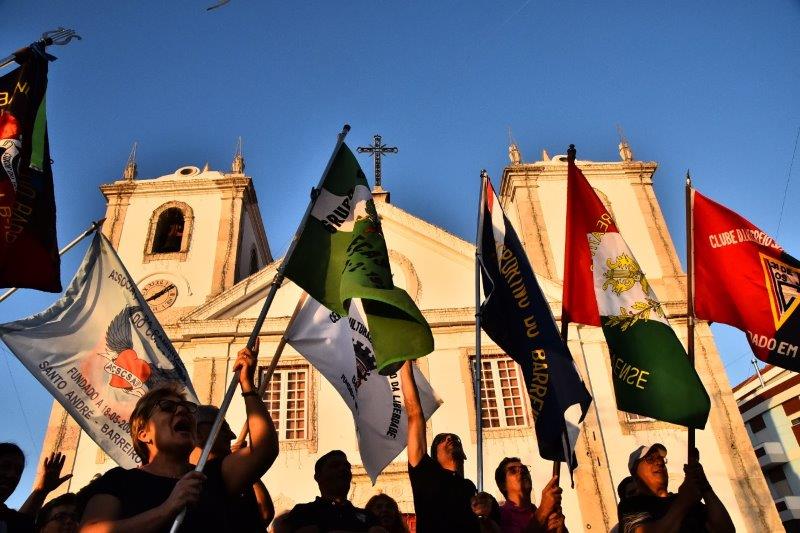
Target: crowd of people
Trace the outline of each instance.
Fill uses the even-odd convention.
[[[130,418],[131,434],[143,466],[133,469],[113,468],[76,493],[66,493],[44,503],[48,495],[72,476],[61,476],[65,458],[59,452],[44,460],[31,495],[17,511],[4,504],[18,485],[26,461],[22,450],[12,443],[0,443],[0,533],[25,532],[95,533],[106,532],[167,532],[182,510],[187,509],[181,532],[271,531],[284,533],[364,532],[375,533],[402,533],[410,531],[396,501],[388,494],[375,494],[362,510],[348,500],[352,478],[351,465],[344,451],[332,450],[318,458],[313,470],[320,494],[314,501],[297,505],[288,512],[277,517],[268,491],[260,479],[278,457],[278,438],[272,421],[253,384],[258,348],[240,350],[235,364],[246,409],[250,445],[231,444],[236,436],[225,421],[213,444],[203,473],[194,471],[219,410],[214,406],[199,406],[186,400],[178,386],[165,385],[150,390],[138,402]],[[554,475],[540,492],[536,506],[530,469],[517,457],[505,457],[495,469],[495,482],[505,501],[501,506],[490,493],[482,492],[463,474],[466,457],[460,438],[451,432],[436,435],[428,449],[424,417],[411,366],[408,362],[402,369],[402,388],[408,420],[408,473],[413,495],[417,533],[459,532],[495,533],[567,532],[558,477]],[[618,529],[621,533],[735,531],[730,516],[708,482],[696,453],[684,467],[685,477],[676,495],[668,491],[666,448],[660,444],[638,447],[629,458],[630,476],[619,484]]]

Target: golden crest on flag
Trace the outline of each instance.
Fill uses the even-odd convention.
[[[637,282],[641,284],[642,290],[646,295],[649,291],[649,285],[644,274],[636,260],[623,252],[615,261],[610,258],[605,261],[608,268],[603,274],[605,281],[602,288],[605,292],[610,286],[614,293],[620,294],[633,288]]]

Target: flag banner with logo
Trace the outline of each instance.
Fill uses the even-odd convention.
[[[54,191],[46,123],[45,94],[47,83],[47,60],[35,53],[21,55],[21,66],[0,78],[0,234],[0,287],[31,288],[56,293],[62,290],[60,279],[60,261],[56,236]]]
[[[0,337],[14,354],[104,451],[122,467],[131,468],[142,463],[134,451],[129,430],[129,417],[138,399],[151,388],[165,381],[177,382],[184,387],[188,400],[197,401],[190,379],[177,353],[108,240],[97,232],[76,274],[63,296],[47,310],[25,319],[0,325]]]
[[[694,264],[695,312],[697,318],[727,324],[745,331],[749,343],[755,355],[765,362],[794,371],[800,371],[800,358],[798,352],[800,339],[800,262],[788,254],[768,235],[736,213],[692,190]]]
[[[286,335],[288,343],[311,363],[325,377],[341,396],[353,415],[359,450],[364,468],[374,484],[378,475],[407,446],[407,420],[399,373],[384,376],[377,373],[371,335],[363,315],[362,301],[355,299],[350,300],[348,317],[332,311],[309,297]],[[426,421],[442,403],[421,372],[414,366],[413,370],[423,412]]]
[[[574,449],[579,432],[579,425],[585,416],[592,399],[559,332],[552,313],[515,231],[502,209],[491,183],[486,179],[482,209],[481,268],[485,298],[481,306],[481,326],[493,341],[518,363],[528,390],[540,455],[544,459],[566,462],[572,471],[577,465]]]
[[[613,218],[578,167],[570,161],[568,170],[566,251],[563,296],[564,314],[574,322],[602,326],[611,356],[611,370],[618,409],[700,430],[705,427],[710,408],[710,399],[685,350],[668,321],[665,312],[638,263],[620,234]]]
[[[394,374],[405,360],[421,357],[433,351],[433,338],[429,325],[409,295],[393,284],[387,249],[378,215],[365,177],[355,157],[346,145],[342,143],[319,190],[315,192],[310,214],[285,269],[285,274],[324,306],[341,315],[346,315],[349,299],[360,297],[368,327],[371,332],[378,372],[382,374]]]

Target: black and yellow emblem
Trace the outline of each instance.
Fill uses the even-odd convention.
[[[760,253],[759,255],[765,276],[767,290],[776,330],[782,326],[800,305],[800,269],[776,259]]]

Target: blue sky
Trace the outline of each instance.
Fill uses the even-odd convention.
[[[184,0],[99,3],[79,0],[0,0],[4,12],[0,48],[9,52],[38,38],[42,31],[60,26],[75,28],[84,39],[52,50],[60,59],[51,65],[48,105],[61,243],[66,243],[105,211],[98,185],[118,179],[134,139],[139,142],[138,159],[140,177],[158,176],[186,164],[228,169],[238,135],[243,137],[248,174],[253,176],[273,253],[282,255],[343,122],[352,124],[349,145],[365,145],[377,131],[401,151],[384,162],[384,185],[391,190],[394,203],[467,239],[473,240],[478,173],[484,167],[497,178],[507,161],[507,131],[510,126],[526,160],[536,160],[544,147],[553,155],[575,142],[580,159],[618,160],[615,124],[621,124],[638,159],[659,161],[654,186],[680,255],[684,257],[683,175],[690,168],[700,191],[734,209],[774,236],[800,120],[800,1],[794,0],[763,2],[593,2],[525,0],[288,2],[235,0],[209,13],[205,9],[213,0]],[[0,439],[17,441],[29,456],[29,467],[9,505],[18,506],[29,491],[50,406],[49,395],[3,347],[0,366],[0,406],[4,413]],[[792,255],[800,255],[800,179],[800,161],[795,161],[778,240]],[[750,373],[748,348],[740,331],[714,326],[731,382],[738,382]],[[24,290],[0,305],[0,322],[20,318],[49,306],[56,296]],[[66,285],[82,256],[85,244],[64,258],[62,277]]]

